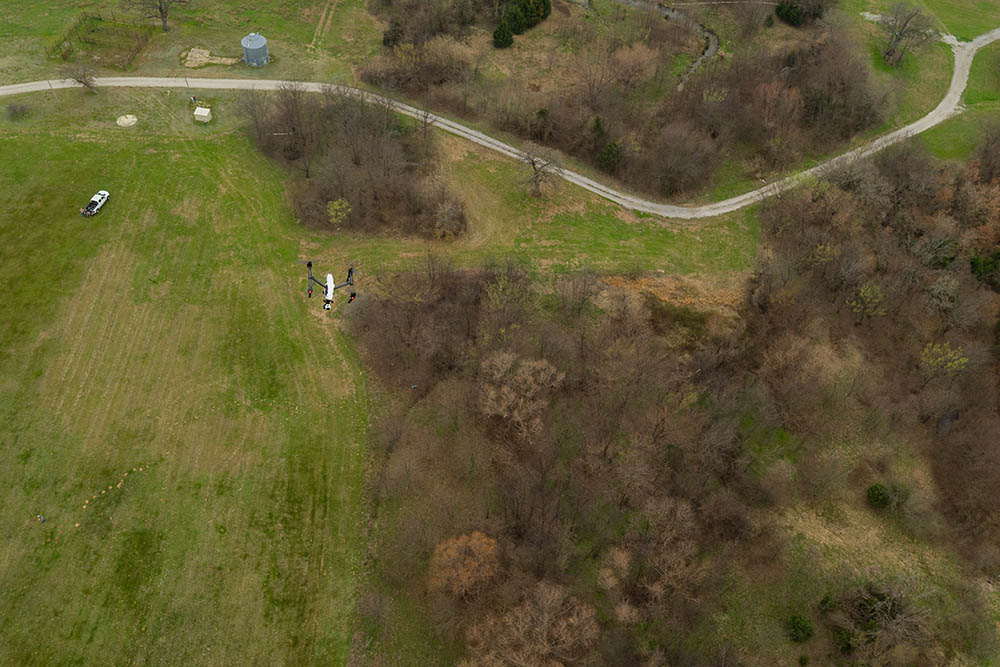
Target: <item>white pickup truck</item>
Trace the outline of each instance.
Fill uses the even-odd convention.
[[[104,190],[99,190],[92,198],[85,208],[79,210],[84,217],[90,217],[96,215],[108,199],[109,197],[109,192]]]

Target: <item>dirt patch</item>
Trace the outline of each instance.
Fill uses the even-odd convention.
[[[707,279],[687,276],[659,275],[631,279],[623,277],[611,277],[606,279],[606,284],[638,292],[651,292],[663,301],[702,309],[723,310],[730,312],[736,311],[745,298],[741,276]]]
[[[196,220],[198,212],[198,204],[197,200],[191,197],[187,197],[171,211],[172,214],[180,217],[189,222],[192,222]]]
[[[224,57],[211,55],[210,50],[193,47],[188,52],[184,60],[184,67],[195,68],[211,64],[224,65],[232,65],[238,63],[241,59],[237,57]]]

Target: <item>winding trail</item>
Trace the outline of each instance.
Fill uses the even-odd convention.
[[[792,175],[766,186],[726,200],[700,206],[682,206],[651,201],[623,192],[567,169],[557,169],[558,175],[566,180],[627,208],[668,218],[687,220],[709,218],[732,212],[792,189],[804,180],[873,154],[891,145],[918,134],[962,112],[959,100],[966,87],[974,55],[981,48],[1000,39],[1000,27],[967,42],[960,42],[949,35],[942,39],[952,47],[955,59],[953,76],[947,93],[937,107],[921,119],[814,167]],[[285,82],[278,80],[228,79],[172,77],[103,77],[95,79],[98,87],[145,87],[211,89],[245,89],[276,90]],[[434,114],[426,114],[438,128],[515,159],[523,159],[522,151],[481,132]],[[424,111],[400,102],[351,87],[313,82],[299,82],[307,91],[319,92],[329,87],[341,94],[385,103],[401,114],[420,119],[426,115]],[[80,87],[75,81],[62,79],[38,81],[0,86],[0,97],[40,91]]]

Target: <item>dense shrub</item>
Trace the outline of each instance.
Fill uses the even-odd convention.
[[[867,487],[866,495],[868,502],[874,509],[884,509],[889,507],[892,501],[892,497],[888,487],[880,482]]]
[[[811,621],[806,617],[799,615],[792,615],[786,620],[785,629],[787,637],[794,643],[803,643],[809,640],[813,634],[813,629]]]
[[[16,121],[25,118],[30,112],[30,107],[24,104],[18,103],[9,103],[6,108],[7,118],[12,121]]]
[[[691,190],[705,184],[720,159],[719,149],[711,137],[689,122],[674,121],[661,128],[655,138],[651,140],[628,168],[647,188],[664,196],[670,196]]]
[[[853,403],[877,405],[895,416],[894,437],[929,456],[948,532],[979,562],[996,568],[1000,560],[982,549],[1000,538],[1000,525],[993,519],[1000,510],[1000,445],[989,433],[1000,432],[996,382],[996,359],[987,353],[1000,297],[981,286],[998,267],[991,261],[1000,229],[997,215],[963,215],[952,220],[951,213],[997,197],[994,184],[980,181],[973,164],[966,170],[950,169],[927,154],[921,146],[913,143],[886,150],[865,167],[860,166],[826,185],[768,203],[762,216],[769,253],[762,285],[795,296],[783,306],[767,300],[766,321],[784,331],[821,318],[836,336],[864,350],[856,387],[869,386],[842,402],[844,411]],[[807,344],[804,351],[776,350],[769,354],[786,362],[775,366],[770,387],[778,393],[788,415],[800,415],[795,429],[826,430],[821,420],[803,417],[816,411],[823,412],[829,389],[815,390],[801,376],[812,354],[826,358],[821,345],[812,350]],[[885,511],[905,508],[909,493],[907,487],[884,480],[862,491],[872,507]],[[871,284],[879,284],[882,296],[868,327],[852,327],[852,309],[843,307]],[[835,312],[811,305],[826,300],[839,305]],[[909,507],[903,518],[909,526],[918,507]],[[968,372],[977,364],[983,373]]]
[[[854,633],[849,628],[837,625],[831,628],[832,638],[834,644],[842,654],[850,654],[855,647]]]
[[[507,21],[511,30],[515,34],[520,34],[534,26],[549,15],[551,11],[551,5],[549,0],[511,0],[506,6],[503,20]]]
[[[801,5],[793,0],[783,0],[777,4],[775,12],[780,19],[791,26],[797,27],[801,25],[805,19],[805,12]]]
[[[603,170],[609,173],[616,173],[621,167],[624,161],[624,151],[619,141],[615,140],[611,140],[600,150],[597,156],[597,164]]]
[[[382,42],[384,46],[389,47],[395,46],[404,38],[404,28],[401,22],[398,19],[394,18],[390,22],[390,26],[383,34]]]
[[[493,34],[493,43],[496,48],[505,48],[510,47],[513,43],[513,33],[507,20],[503,19],[499,24]]]
[[[1000,247],[999,247],[988,253],[977,252],[972,255],[970,259],[970,269],[972,273],[977,279],[996,291],[1000,291]]]
[[[834,4],[836,0],[781,0],[776,7],[775,14],[784,21],[790,25],[797,27],[806,22],[821,18],[828,7]]]
[[[866,496],[870,506],[877,510],[886,509],[897,510],[903,506],[908,499],[910,494],[907,488],[898,484],[886,485],[877,483],[868,487],[866,491]]]

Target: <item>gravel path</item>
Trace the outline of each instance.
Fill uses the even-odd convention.
[[[984,46],[1000,39],[1000,27],[976,38],[971,42],[960,42],[949,36],[943,40],[951,46],[955,57],[954,73],[947,94],[933,111],[913,123],[810,169],[798,173],[756,190],[725,200],[701,206],[683,206],[655,202],[622,192],[567,169],[558,169],[558,174],[566,180],[627,208],[668,218],[689,220],[713,217],[735,211],[793,188],[806,178],[818,176],[824,172],[878,152],[888,146],[920,133],[961,112],[960,100],[967,83],[974,54]],[[206,89],[245,89],[276,90],[284,81],[268,80],[162,77],[102,77],[95,80],[98,87],[152,87]],[[429,114],[436,127],[513,158],[522,159],[522,152],[516,148],[478,131],[437,115]],[[0,97],[45,90],[80,87],[74,80],[43,80],[0,87]],[[387,102],[399,113],[420,119],[424,112],[412,106],[350,87],[334,85],[334,89],[346,96],[362,96]],[[300,82],[307,90],[318,92],[331,84]]]

